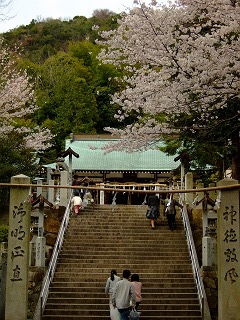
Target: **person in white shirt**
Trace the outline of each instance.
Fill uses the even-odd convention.
[[[109,297],[110,315],[111,320],[120,320],[120,315],[117,309],[114,308],[112,304],[112,295],[118,281],[122,280],[121,279],[118,275],[117,277],[117,271],[114,269],[112,269],[111,272],[110,277],[107,279],[105,287],[105,293],[107,297]]]
[[[71,202],[73,206],[74,211],[74,215],[77,216],[82,206],[82,200],[79,194],[80,193],[76,193],[74,197],[71,200]]]
[[[134,309],[136,304],[136,297],[135,290],[133,285],[129,280],[131,274],[130,270],[124,270],[123,273],[123,279],[118,282],[117,283],[114,291],[113,292],[112,302],[114,307],[118,307],[117,308],[120,314],[120,320],[127,320],[129,319],[130,309],[131,308]],[[130,300],[132,304],[130,308],[130,305]]]

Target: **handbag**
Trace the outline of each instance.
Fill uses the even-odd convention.
[[[117,308],[115,307],[114,309],[113,306],[110,310],[110,314],[111,320],[120,320],[120,314]]]
[[[139,313],[135,310],[137,309],[132,309],[130,312],[130,313],[129,317],[130,315],[129,319],[132,320],[139,320]]]

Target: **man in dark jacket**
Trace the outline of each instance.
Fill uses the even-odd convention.
[[[183,208],[183,207],[179,202],[174,199],[173,198],[172,196],[168,195],[166,200],[165,201],[165,214],[167,218],[168,222],[169,229],[172,231],[174,230],[176,225],[175,221],[176,213],[176,206],[180,207],[178,208]]]

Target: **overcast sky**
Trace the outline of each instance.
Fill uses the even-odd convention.
[[[82,15],[88,18],[92,16],[93,11],[96,9],[108,9],[117,13],[121,12],[133,7],[133,0],[10,0],[11,4],[3,10],[3,8],[0,8],[1,18],[3,13],[11,18],[4,21],[0,21],[0,32],[5,32],[9,30],[17,27],[21,25],[26,25],[30,23],[32,19],[38,19],[36,20],[47,18],[60,18],[64,19]],[[144,2],[149,4],[148,0]],[[5,0],[6,4],[7,0]]]

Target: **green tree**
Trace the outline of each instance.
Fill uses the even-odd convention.
[[[90,85],[91,81],[91,73],[87,70],[89,69],[82,64],[82,61],[63,52],[59,52],[58,54],[47,59],[41,67],[39,75],[40,79],[37,90],[38,102],[40,109],[38,115],[38,121],[48,127],[56,135],[55,139],[57,151],[58,153],[62,146],[62,142],[69,133],[90,133],[95,132],[95,124],[98,118],[98,111],[97,111],[95,98]]]
[[[12,176],[20,174],[24,174],[30,177],[34,177],[38,169],[37,159],[32,151],[32,149],[24,147],[23,135],[20,133],[14,131],[8,134],[1,134],[0,137],[0,182],[5,183],[3,182],[9,183]],[[9,194],[9,189],[5,187],[0,188],[0,207],[7,207]]]

